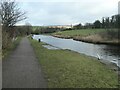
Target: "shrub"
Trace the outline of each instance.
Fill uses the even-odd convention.
[[[10,34],[8,32],[4,31],[2,31],[2,50],[8,49],[11,45],[12,39],[10,38]]]

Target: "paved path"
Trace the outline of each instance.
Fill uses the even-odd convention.
[[[23,38],[19,45],[18,46],[9,57],[9,58],[3,61],[3,70],[2,68],[3,72],[3,88],[46,88],[47,86],[46,82],[43,77],[43,75],[41,71],[41,68],[39,64],[38,60],[37,60],[32,47],[30,44],[29,40],[27,38]]]

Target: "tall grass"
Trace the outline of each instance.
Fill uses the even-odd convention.
[[[21,37],[17,37],[17,39],[13,41],[11,37],[10,39],[10,37],[9,33],[8,33],[4,31],[2,33],[2,58],[5,58],[12,50],[16,48],[19,43],[21,39]]]

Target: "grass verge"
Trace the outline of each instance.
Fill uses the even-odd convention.
[[[29,39],[35,51],[37,57],[42,67],[42,69],[44,73],[45,77],[48,82],[48,87],[51,88],[117,88],[118,84],[118,75],[113,71],[109,69],[103,64],[98,61],[94,58],[74,52],[67,50],[51,50],[47,49],[42,46],[45,43],[40,43],[34,40]]]

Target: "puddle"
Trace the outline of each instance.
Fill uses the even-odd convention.
[[[48,49],[50,49],[54,50],[59,49],[59,48],[49,45],[41,45],[44,47]]]

